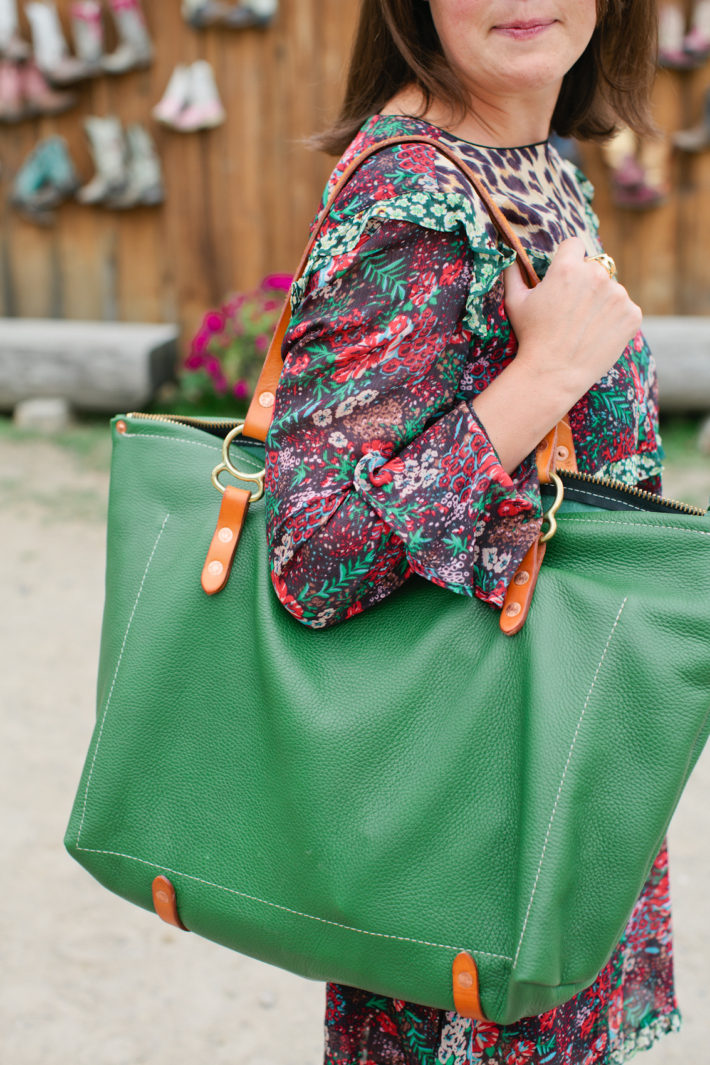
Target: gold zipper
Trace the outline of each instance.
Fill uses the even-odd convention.
[[[641,502],[651,503],[673,512],[696,516],[705,516],[706,510],[629,485],[614,479],[596,476],[578,471],[561,471],[562,481],[575,480],[598,487],[610,489],[637,499]],[[153,414],[138,412],[132,412],[127,415],[128,418],[138,418],[156,421],[165,421],[202,429],[208,431],[216,431],[225,436],[244,420],[234,419],[212,420],[196,417],[167,414]]]
[[[226,419],[212,420],[196,416],[184,416],[169,414],[158,414],[139,412],[131,412],[126,415],[127,419],[138,418],[147,420],[173,423],[201,429],[221,435],[225,435],[242,423],[244,419]]]
[[[697,516],[704,516],[708,511],[683,502],[665,497],[624,483],[614,479],[596,476],[578,471],[570,471],[562,470],[560,474],[564,482],[571,480],[578,480],[586,484],[609,489],[636,498],[641,502],[650,503],[678,513]]]

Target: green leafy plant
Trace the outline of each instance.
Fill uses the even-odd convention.
[[[245,407],[255,387],[286,293],[290,289],[291,277],[286,275],[268,275],[256,289],[233,294],[219,307],[208,311],[191,343],[190,350],[181,370],[179,381],[179,398],[183,406],[203,413],[233,413]]]

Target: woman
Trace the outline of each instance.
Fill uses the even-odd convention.
[[[414,572],[459,594],[474,595],[499,608],[508,584],[541,526],[541,504],[533,452],[544,435],[569,411],[579,468],[659,491],[661,473],[654,366],[640,330],[641,312],[594,257],[601,252],[588,182],[548,144],[549,133],[603,139],[619,120],[645,133],[655,52],[655,6],[648,0],[527,0],[364,0],[344,107],[338,124],[320,143],[343,156],[331,181],[359,151],[388,137],[421,134],[447,144],[477,171],[517,232],[543,282],[529,291],[475,193],[457,169],[432,146],[387,147],[362,165],[336,202],[298,284],[268,449],[268,528],[274,587],[286,610],[316,629],[342,621],[385,598]],[[674,996],[667,858],[664,847],[613,958],[589,989],[551,1013],[501,1027],[335,985],[328,987],[326,1061],[335,1065],[454,1065],[482,1061],[501,1065],[588,1065],[621,1061],[680,1025]]]

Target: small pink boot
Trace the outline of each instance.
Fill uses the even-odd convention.
[[[226,113],[221,101],[211,65],[207,61],[199,60],[192,64],[190,70],[189,103],[172,124],[182,133],[215,128],[225,121]]]
[[[28,114],[25,107],[19,66],[7,59],[0,61],[0,121],[7,123],[14,123],[22,121]]]
[[[28,63],[21,68],[21,82],[24,99],[29,113],[33,115],[57,115],[65,112],[75,106],[77,102],[77,97],[74,93],[55,91],[48,83],[35,63]]]
[[[162,98],[152,110],[153,117],[158,121],[173,128],[179,128],[178,124],[180,116],[187,107],[191,100],[191,68],[186,65],[180,64],[174,69]]]

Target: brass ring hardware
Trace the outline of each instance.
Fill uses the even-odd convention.
[[[557,523],[556,516],[564,499],[564,485],[561,479],[557,474],[553,472],[551,478],[556,487],[556,496],[555,500],[547,512],[543,515],[543,522],[548,524],[547,531],[540,536],[540,543],[548,543],[555,535],[557,531]]]
[[[251,493],[250,502],[255,502],[263,497],[265,489],[265,468],[257,472],[242,472],[230,460],[229,453],[231,445],[235,439],[243,433],[244,422],[242,422],[229,432],[223,443],[222,454],[222,462],[212,471],[212,484],[223,495],[226,489],[219,479],[220,474],[226,472],[238,481],[255,484],[257,486]]]

